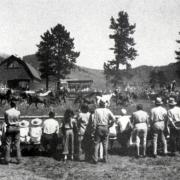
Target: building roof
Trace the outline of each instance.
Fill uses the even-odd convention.
[[[38,81],[42,81],[36,69],[26,62],[17,57],[13,55],[11,55],[11,56],[1,62],[0,65],[1,67],[4,63],[8,63],[9,64],[13,62],[14,61],[16,61],[23,66],[27,73],[30,77],[30,78],[34,79]],[[23,80],[23,77],[22,78]]]
[[[93,80],[85,79],[86,80],[72,79],[65,79],[60,81],[62,82],[65,83],[63,82],[74,83],[93,83]]]

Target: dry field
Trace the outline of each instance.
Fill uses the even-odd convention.
[[[24,156],[21,164],[17,165],[15,157],[12,157],[12,162],[8,165],[0,164],[0,180],[54,180],[58,179],[71,180],[104,180],[108,179],[115,180],[120,179],[127,180],[125,179],[133,180],[137,179],[140,180],[151,179],[156,180],[165,179],[170,180],[175,179],[179,179],[180,173],[180,157],[178,152],[176,157],[169,156],[165,157],[159,155],[156,159],[151,157],[151,147],[148,148],[148,152],[146,158],[135,159],[135,150],[133,146],[129,148],[126,154],[122,153],[119,145],[116,142],[113,151],[109,151],[109,163],[106,164],[100,161],[97,165],[92,164],[82,161],[79,162],[75,161],[69,161],[69,160],[65,163],[56,156],[52,157],[36,156]],[[22,114],[23,115],[47,115],[49,109],[44,109],[40,106],[41,108],[37,110],[33,105],[28,111],[25,106],[19,105],[18,107]],[[68,104],[63,107],[59,106],[55,108],[57,115],[62,115],[65,109],[71,106],[74,111],[77,113],[78,108],[72,106],[72,102],[68,102]],[[141,103],[144,105],[144,109],[149,112],[154,105],[153,103],[147,100],[137,100],[136,103]],[[115,104],[112,102],[110,109],[114,112],[117,116],[121,107],[115,107]],[[133,106],[134,107],[125,107],[129,115],[137,109]],[[9,108],[8,104],[0,109],[0,116],[3,116],[3,111]]]

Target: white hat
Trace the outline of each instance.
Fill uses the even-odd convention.
[[[22,128],[28,127],[29,126],[29,122],[25,120],[21,120],[23,121],[19,122],[19,126]]]
[[[163,104],[162,99],[158,97],[157,97],[155,101],[155,104],[159,105]]]
[[[32,120],[31,119],[31,124],[35,126],[39,126],[42,122],[42,120],[37,118],[36,118]]]
[[[122,115],[126,115],[127,111],[125,109],[121,109],[121,113]]]
[[[169,105],[176,105],[177,103],[174,98],[169,98]]]

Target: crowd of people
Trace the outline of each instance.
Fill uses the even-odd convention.
[[[10,159],[11,145],[13,142],[16,148],[17,164],[21,163],[21,153],[20,144],[24,142],[37,144],[40,143],[47,149],[47,145],[51,142],[54,146],[54,150],[58,145],[59,130],[61,129],[63,139],[62,142],[62,148],[63,160],[65,161],[69,158],[72,160],[81,160],[82,154],[84,154],[85,160],[91,163],[97,164],[99,159],[99,152],[102,143],[103,161],[108,163],[108,148],[109,136],[112,128],[115,128],[115,132],[117,140],[120,143],[123,150],[127,152],[127,144],[131,136],[134,140],[136,147],[136,158],[146,157],[147,137],[148,134],[151,130],[153,149],[152,156],[156,159],[158,142],[159,140],[163,148],[163,156],[167,156],[168,151],[167,144],[167,137],[170,137],[170,153],[174,156],[179,143],[180,117],[180,109],[177,105],[175,99],[171,98],[169,100],[170,109],[168,111],[162,106],[163,104],[162,99],[158,97],[155,101],[155,107],[151,109],[150,115],[144,111],[142,103],[137,105],[137,110],[127,117],[125,109],[121,109],[121,116],[117,119],[113,114],[106,106],[106,102],[101,99],[98,107],[96,107],[92,104],[89,105],[85,103],[82,104],[80,111],[76,117],[71,109],[66,109],[61,126],[55,119],[55,113],[53,109],[50,109],[48,120],[43,121],[40,119],[34,119],[29,122],[24,120],[20,122],[20,111],[17,110],[16,103],[11,102],[11,108],[5,112],[5,125],[4,139],[6,150],[5,149],[4,163],[9,165]],[[143,150],[141,155],[140,150],[141,144]],[[32,126],[29,128],[29,123]]]

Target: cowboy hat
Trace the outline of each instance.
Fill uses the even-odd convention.
[[[42,121],[41,119],[36,118],[32,120],[31,119],[31,124],[35,126],[37,126],[41,125]]]
[[[169,98],[169,105],[176,105],[177,103],[174,98]]]
[[[19,126],[22,128],[28,127],[29,126],[29,122],[25,120],[21,120],[23,121],[19,122]]]
[[[155,104],[159,105],[163,104],[162,99],[158,97],[157,97],[155,101]]]

